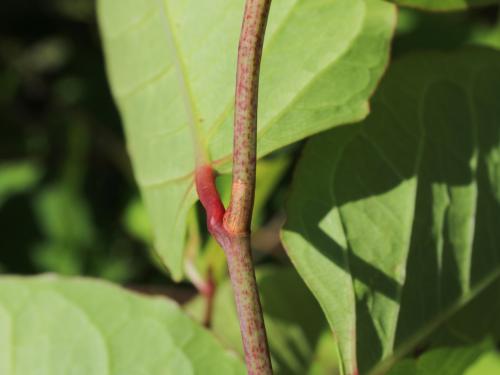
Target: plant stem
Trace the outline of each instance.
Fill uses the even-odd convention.
[[[246,3],[238,53],[238,65],[237,72],[234,126],[233,161],[233,176],[231,198],[227,213],[224,219],[224,225],[234,233],[247,233],[250,229],[255,187],[257,114],[259,75],[263,41],[271,0],[247,0]]]
[[[215,185],[215,179],[212,168],[207,165],[196,168],[196,185],[200,200],[206,211],[207,217],[207,226],[209,231],[215,238],[224,250],[227,261],[239,319],[247,369],[249,375],[272,375],[272,370],[264,322],[252,260],[250,244],[250,232],[244,233],[238,233],[232,232],[227,228],[225,219],[228,212],[225,212]]]
[[[248,236],[236,237],[231,238],[231,243],[226,252],[230,276],[240,323],[240,327],[248,373],[251,375],[272,375],[272,370],[264,322],[252,260],[250,244],[250,240]]]
[[[248,375],[272,375],[272,370],[264,322],[251,255],[250,232],[255,190],[257,113],[259,76],[262,47],[271,0],[246,0],[245,8],[238,53],[234,129],[232,187],[229,208],[225,211],[215,185],[215,176],[210,165],[198,165],[196,172],[196,184],[199,197],[207,213],[207,225],[210,232],[225,251],[238,313]]]

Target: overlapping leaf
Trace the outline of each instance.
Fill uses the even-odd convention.
[[[177,305],[162,298],[145,298],[123,290],[104,282],[79,279],[59,278],[47,276],[34,278],[0,277],[0,375],[71,375],[178,374],[245,374],[245,365],[233,355],[226,353],[210,334],[186,316]]]
[[[183,250],[186,214],[197,198],[193,188],[194,138],[208,153],[219,170],[228,170],[231,157],[233,100],[237,48],[244,0],[155,0],[136,1],[99,0],[98,11],[110,83],[123,120],[136,176],[152,220],[157,250],[176,279],[182,278]],[[273,2],[267,31],[261,77],[258,140],[258,155],[262,156],[287,144],[336,125],[361,119],[368,113],[367,99],[374,89],[386,65],[390,40],[395,22],[394,6],[380,0],[284,0]]]
[[[484,278],[498,272],[500,261],[500,109],[497,99],[500,95],[500,52],[476,48],[451,54],[427,53],[411,56],[394,63],[373,100],[372,114],[361,124],[342,127],[316,137],[309,141],[297,170],[287,210],[288,220],[283,233],[283,240],[296,267],[321,304],[339,340],[342,359],[347,373],[355,373],[356,359],[362,374],[453,305],[467,298]]]

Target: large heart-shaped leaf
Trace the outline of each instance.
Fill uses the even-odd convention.
[[[42,276],[33,278],[5,277],[0,278],[0,375],[104,375],[114,374],[118,375],[203,374],[245,374],[245,366],[235,356],[225,352],[220,345],[210,334],[184,314],[177,305],[163,298],[143,297],[120,289],[108,283],[99,281]]]
[[[232,150],[232,125],[237,46],[244,4],[244,0],[152,0],[136,1],[100,0],[98,4],[99,19],[112,91],[122,116],[135,173],[152,220],[157,250],[176,280],[182,277],[183,254],[186,214],[197,198],[193,187],[194,151],[193,139],[197,138],[219,170],[229,170]],[[389,46],[395,23],[395,6],[379,0],[283,0],[273,2],[266,38],[261,76],[258,139],[258,152],[260,156],[319,131],[344,123],[359,120],[368,114],[367,99],[375,88],[387,62]]]
[[[414,7],[419,9],[423,9],[436,11],[451,10],[458,10],[465,9],[470,7],[477,6],[495,5],[498,3],[497,0],[391,0],[391,1],[400,5]]]
[[[373,113],[361,124],[342,127],[316,137],[308,143],[296,172],[287,210],[288,220],[283,232],[283,239],[292,260],[322,306],[339,341],[342,358],[348,373],[354,373],[356,359],[362,374],[454,304],[468,297],[478,283],[500,268],[500,121],[500,52],[480,48],[465,50],[451,54],[425,53],[405,58],[393,64],[372,102]]]

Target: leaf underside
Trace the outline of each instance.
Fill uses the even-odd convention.
[[[309,140],[297,169],[287,209],[288,220],[281,236],[294,264],[319,301],[339,341],[341,356],[347,373],[353,373],[357,359],[360,372],[364,373],[403,344],[453,305],[465,300],[484,279],[498,273],[500,261],[500,109],[497,99],[500,95],[500,52],[476,48],[450,54],[430,53],[416,54],[394,63],[373,99],[371,115],[360,124],[341,127]]]
[[[193,179],[195,146],[207,152],[219,171],[229,171],[232,151],[232,126],[237,47],[244,0],[122,0],[98,0],[98,13],[110,84],[124,124],[128,146],[136,176],[153,224],[155,247],[176,280],[183,276],[183,253],[187,213],[196,200]],[[373,91],[387,63],[389,46],[396,19],[394,6],[380,0],[283,0],[273,2],[267,30],[261,74],[258,138],[258,157],[262,156],[293,142],[336,125],[361,120],[368,112],[367,99]]]
[[[29,278],[9,277],[0,277],[0,374],[5,375],[115,375],[206,374],[246,374],[244,364],[233,355],[225,352],[220,345],[208,332],[187,317],[177,305],[163,298],[143,297],[123,290],[106,282],[92,280],[63,278],[51,276]]]

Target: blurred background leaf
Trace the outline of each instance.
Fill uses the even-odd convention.
[[[35,164],[28,162],[7,162],[0,165],[0,208],[7,199],[16,194],[25,192],[34,187],[40,178],[40,169]]]

